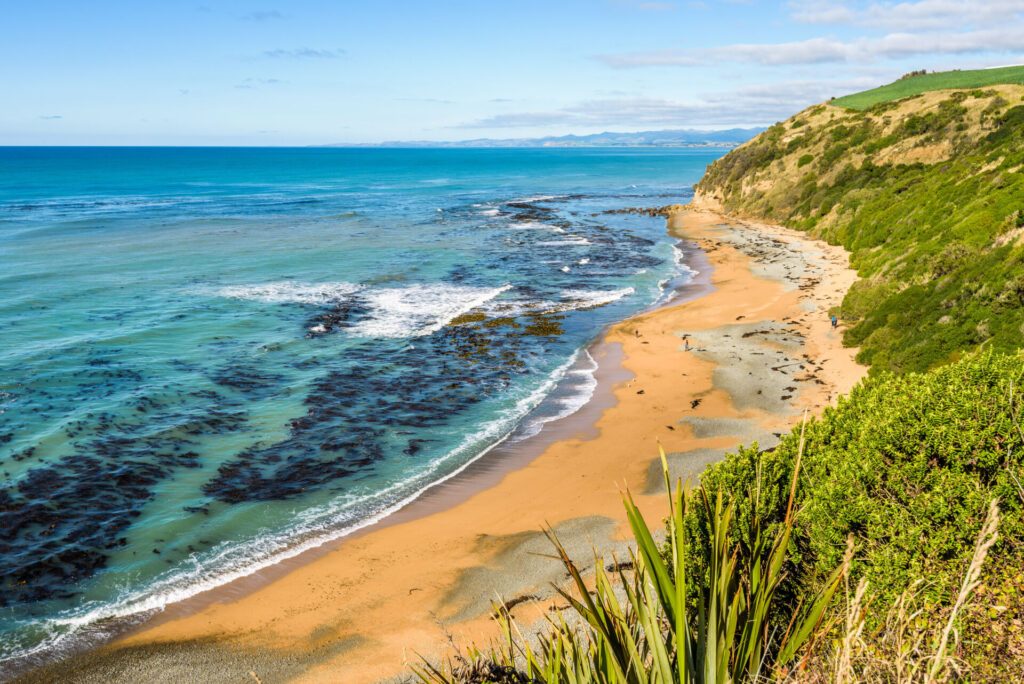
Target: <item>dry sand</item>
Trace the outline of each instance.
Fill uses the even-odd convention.
[[[705,250],[711,266],[709,293],[695,300],[649,312],[611,327],[599,347],[621,349],[622,366],[631,376],[619,382],[590,432],[549,444],[539,456],[489,486],[422,517],[400,519],[344,542],[253,590],[215,595],[199,611],[157,621],[147,628],[100,649],[31,675],[32,681],[105,681],[372,682],[403,675],[419,653],[434,658],[450,651],[449,636],[458,644],[486,642],[496,632],[487,616],[492,599],[526,598],[514,610],[519,621],[529,624],[539,619],[551,602],[551,584],[565,579],[539,529],[550,523],[574,557],[586,562],[594,546],[607,553],[624,547],[626,535],[620,491],[628,486],[651,521],[665,514],[664,499],[651,477],[659,442],[669,452],[672,471],[688,478],[739,444],[754,441],[768,447],[808,409],[815,413],[853,386],[865,373],[827,317],[856,278],[843,251],[784,228],[744,223],[691,207],[671,216],[670,230]]]

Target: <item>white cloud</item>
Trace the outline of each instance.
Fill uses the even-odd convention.
[[[840,82],[801,81],[779,83],[743,88],[728,92],[708,94],[694,101],[677,101],[665,99],[640,97],[595,99],[583,101],[556,110],[508,113],[496,115],[466,124],[460,128],[488,129],[563,126],[577,129],[606,127],[626,127],[637,129],[648,127],[696,127],[739,125],[763,125],[787,118],[803,107],[841,94],[875,85],[870,77]]]
[[[951,27],[972,28],[997,27],[1007,22],[1016,22],[1024,12],[1024,0],[924,0],[897,2],[873,2],[869,3],[839,2],[832,0],[796,0],[790,3],[793,17],[796,21],[823,24],[854,24],[903,31],[925,29],[939,29]]]
[[[345,56],[346,51],[342,49],[322,49],[303,47],[294,49],[277,49],[264,51],[263,55],[272,58],[301,59],[337,59]]]
[[[961,32],[909,33],[903,32],[846,41],[824,38],[815,38],[796,42],[769,44],[738,44],[707,49],[667,50],[601,55],[596,58],[609,66],[622,69],[656,66],[691,66],[725,62],[751,63],[771,66],[843,62],[860,63],[922,55],[955,55],[988,53],[999,54],[1024,54],[1024,25],[1016,24],[1007,27]]]

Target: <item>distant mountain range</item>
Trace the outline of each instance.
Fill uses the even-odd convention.
[[[608,132],[586,135],[571,135],[534,138],[491,139],[486,138],[458,141],[389,141],[367,144],[340,143],[324,145],[320,147],[391,147],[414,148],[482,148],[533,147],[735,147],[749,140],[765,129],[761,128],[735,128],[724,130],[704,131],[687,129],[631,132]]]

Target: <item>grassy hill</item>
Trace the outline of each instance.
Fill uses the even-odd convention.
[[[1024,84],[1024,65],[989,69],[973,70],[960,70],[934,73],[909,75],[890,84],[866,91],[834,99],[830,104],[855,110],[863,111],[882,103],[890,102],[938,90],[982,88],[1001,84]]]
[[[555,547],[576,587],[535,652],[499,611],[508,642],[495,652],[471,652],[455,669],[423,673],[429,683],[723,681],[816,684],[823,682],[1024,682],[1024,354],[1019,350],[1024,339],[1024,85],[1004,84],[950,90],[938,74],[908,79],[901,90],[869,91],[864,110],[827,103],[812,107],[769,129],[709,166],[694,203],[746,217],[786,224],[846,247],[861,277],[841,304],[847,342],[861,347],[860,359],[872,365],[872,374],[832,408],[788,434],[772,451],[746,445],[705,471],[695,492],[675,494],[661,548],[627,500],[637,551],[624,563],[599,564],[592,589],[561,549]]]
[[[1024,85],[1001,85],[983,89],[934,91],[859,111],[827,104],[814,106],[773,127],[711,165],[697,189],[701,200],[733,213],[794,226],[847,248],[862,279],[848,292],[839,314],[848,327],[845,342],[861,348],[859,359],[877,370],[923,370],[944,364],[985,343],[1005,352],[1019,348],[1024,329]]]

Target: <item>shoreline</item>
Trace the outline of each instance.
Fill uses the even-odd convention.
[[[679,298],[611,326],[590,349],[605,355],[597,373],[605,372],[591,401],[573,415],[550,424],[537,437],[537,454],[501,454],[502,444],[455,477],[431,487],[384,520],[261,571],[171,607],[113,643],[27,675],[25,682],[52,670],[67,681],[163,674],[169,681],[203,666],[208,678],[255,675],[320,682],[344,672],[347,681],[368,682],[400,674],[415,652],[437,655],[448,632],[461,642],[485,639],[490,632],[488,588],[496,587],[503,597],[536,596],[515,610],[524,624],[543,613],[546,583],[559,580],[554,564],[533,555],[547,550],[539,527],[550,522],[575,556],[586,556],[591,545],[606,550],[622,546],[622,516],[616,483],[640,492],[638,503],[647,514],[660,515],[661,496],[648,494],[648,472],[657,454],[657,443],[664,443],[676,474],[694,475],[738,443],[769,439],[773,431],[788,429],[803,408],[817,409],[848,390],[863,373],[824,316],[803,326],[808,296],[827,303],[856,279],[852,272],[842,273],[846,257],[793,231],[742,222],[693,208],[669,218],[669,231],[677,238],[697,241],[712,265],[707,288],[682,302]],[[813,383],[788,372],[759,373],[755,380],[728,376],[734,365],[753,376],[766,365],[752,356],[770,351],[804,365],[813,357]],[[742,382],[784,392],[771,398],[743,395]],[[735,338],[746,340],[737,348],[732,331],[754,324]],[[800,259],[820,261],[820,275]],[[746,364],[732,364],[729,355],[739,353]],[[772,254],[773,268],[757,255]]]
[[[17,660],[11,669],[15,680],[90,654],[118,641],[172,620],[192,615],[218,603],[240,599],[353,540],[381,529],[422,518],[451,508],[498,483],[507,474],[526,466],[553,444],[566,439],[596,437],[595,424],[603,411],[615,403],[613,389],[632,377],[623,369],[621,345],[604,341],[608,331],[623,321],[607,325],[590,343],[580,349],[566,376],[581,363],[580,355],[586,354],[598,364],[594,374],[596,385],[590,398],[571,414],[546,422],[538,433],[514,440],[516,433],[536,411],[541,410],[566,378],[560,379],[551,392],[508,433],[477,456],[443,478],[429,484],[397,508],[380,517],[338,531],[338,535],[237,578],[209,588],[168,604],[157,612],[128,616],[102,626],[107,630],[97,635],[85,635],[85,643],[75,644],[63,658],[44,657],[30,664]],[[678,237],[677,247],[687,256],[685,262],[694,272],[694,277],[679,286],[666,298],[647,307],[629,318],[678,305],[707,294],[710,289],[710,266],[701,249]]]

